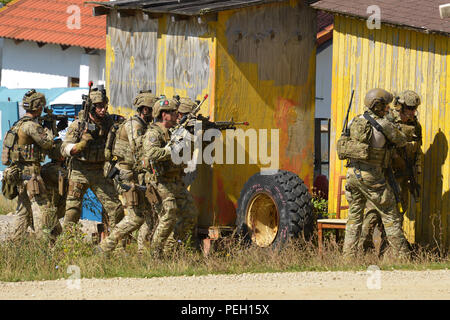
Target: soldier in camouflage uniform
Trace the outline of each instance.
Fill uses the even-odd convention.
[[[18,194],[18,205],[16,211],[18,219],[14,232],[13,240],[19,240],[24,236],[28,227],[32,224],[35,234],[38,239],[54,240],[50,233],[57,225],[57,221],[54,208],[50,204],[45,183],[41,176],[41,167],[40,162],[45,161],[45,155],[54,147],[53,136],[50,126],[44,128],[37,120],[41,113],[46,103],[44,94],[37,92],[33,89],[26,93],[23,99],[23,107],[26,112],[24,116],[14,124],[5,137],[2,158],[2,163],[9,166],[4,173],[7,180],[13,181],[17,184]]]
[[[416,180],[421,171],[421,162],[422,128],[416,116],[417,109],[420,104],[420,97],[414,91],[406,90],[394,99],[394,109],[391,109],[389,113],[386,117],[391,122],[400,127],[402,132],[406,135],[408,141],[405,147],[394,149],[392,157],[392,167],[394,171],[397,183],[400,187],[401,193],[402,206],[404,211],[410,210],[409,206],[410,200],[411,181],[408,177],[406,166],[413,167],[413,172]],[[376,226],[381,234],[381,241],[379,255],[381,256],[387,248],[387,243],[386,234],[381,221],[381,218],[377,211],[369,206],[363,222],[361,237],[359,245],[361,250],[365,252],[374,248],[373,239],[373,233]],[[403,214],[400,219],[403,221]]]
[[[151,250],[154,254],[159,255],[163,253],[169,253],[173,244],[166,242],[174,229],[183,199],[179,196],[185,194],[186,190],[182,182],[183,164],[175,165],[171,159],[171,153],[180,151],[179,145],[168,146],[171,136],[171,132],[169,129],[176,125],[177,117],[177,110],[179,103],[176,99],[167,100],[165,97],[156,102],[153,108],[153,116],[155,119],[155,125],[148,128],[143,141],[144,156],[143,157],[143,166],[148,171],[145,178],[147,185],[155,187],[161,203],[161,210],[158,212],[159,220],[151,241]]]
[[[142,145],[142,139],[146,131],[148,126],[152,126],[152,108],[157,100],[156,96],[150,92],[141,92],[134,100],[133,104],[138,113],[123,123],[117,131],[114,146],[111,155],[117,159],[116,167],[120,170],[119,177],[120,183],[132,187],[128,192],[117,185],[121,193],[125,210],[125,217],[114,228],[109,236],[101,242],[100,249],[104,252],[110,252],[115,248],[119,240],[129,233],[141,227],[138,238],[138,251],[142,253],[144,249],[145,238],[153,228],[154,214],[151,206],[148,202],[143,192],[133,188],[134,185],[143,185],[145,173],[137,161],[137,153],[141,151]]]
[[[349,155],[347,164],[348,168],[346,179],[345,194],[349,204],[348,219],[345,235],[343,252],[345,257],[350,258],[356,256],[362,227],[364,211],[369,203],[377,210],[381,217],[386,233],[387,239],[398,257],[409,257],[409,249],[402,228],[400,214],[397,209],[394,195],[391,187],[386,181],[383,169],[391,165],[389,143],[399,147],[406,146],[406,136],[392,123],[385,118],[392,100],[392,94],[382,89],[372,89],[366,95],[364,102],[366,107],[365,114],[357,116],[349,123],[350,134],[349,141],[346,147]],[[381,126],[382,132],[376,129],[369,121],[370,116]],[[340,155],[342,150],[337,150]]]
[[[195,205],[193,197],[187,189],[184,180],[186,164],[183,170],[182,178],[184,189],[177,197],[177,201],[179,206],[177,221],[173,232],[168,239],[169,246],[174,246],[178,241],[178,240],[188,246],[193,246],[196,241],[198,217],[199,213]],[[182,117],[192,112],[196,105],[190,98],[181,98],[179,107],[178,108],[178,117],[177,121],[181,121]],[[191,143],[191,155],[193,152],[194,148],[193,144],[194,138],[188,133],[190,136],[185,143]],[[190,132],[194,132],[192,127],[191,130],[187,129]],[[188,124],[188,126],[193,127],[193,124]]]
[[[67,193],[66,186],[67,170],[64,164],[64,156],[63,158],[60,151],[61,149],[62,141],[58,138],[54,143],[55,145],[48,155],[51,161],[43,165],[41,169],[41,175],[46,184],[47,195],[55,211],[56,216],[58,220],[56,228],[52,232],[56,237],[62,232],[62,228],[59,219],[63,218],[65,214],[66,201]]]
[[[118,194],[112,182],[104,177],[103,168],[105,164],[105,146],[108,133],[114,123],[113,116],[107,113],[107,107],[108,99],[104,92],[92,90],[90,94],[92,105],[91,110],[83,111],[89,113],[88,123],[96,125],[94,130],[89,130],[86,123],[86,129],[82,129],[84,125],[81,114],[69,127],[61,148],[61,153],[66,157],[70,157],[69,165],[68,188],[65,214],[63,228],[67,227],[71,223],[76,223],[80,220],[83,197],[88,188],[90,188],[102,204],[105,210],[108,215],[109,225],[111,229],[123,218],[123,208],[119,199]]]

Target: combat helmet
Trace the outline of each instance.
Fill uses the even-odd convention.
[[[398,105],[404,105],[410,108],[411,109],[415,109],[421,104],[421,100],[418,94],[415,92],[411,90],[406,90],[402,92],[396,97],[395,98],[395,104]]]
[[[383,89],[379,88],[375,88],[370,90],[366,93],[366,95],[364,101],[364,105],[368,108],[375,112],[380,110],[382,105],[384,107],[385,105],[390,104],[393,100],[393,95],[389,92]]]
[[[133,105],[139,113],[141,108],[146,107],[152,108],[155,103],[158,99],[158,97],[152,93],[151,94],[151,90],[146,90],[148,91],[142,91],[137,95],[133,101]]]
[[[42,105],[43,108],[46,104],[46,102],[45,95],[41,93],[36,91],[35,89],[31,89],[24,95],[23,100],[23,108],[27,111],[34,111],[38,110]]]
[[[196,102],[192,101],[189,97],[184,97],[180,99],[180,104],[178,108],[178,112],[181,113],[185,114],[187,113],[191,113],[193,109],[197,106]]]
[[[155,118],[159,117],[160,113],[163,111],[177,111],[179,104],[180,104],[178,100],[174,99],[168,99],[164,96],[159,97],[161,98],[153,105],[152,115],[154,119]]]
[[[101,103],[103,103],[108,104],[109,100],[107,96],[106,95],[106,91],[104,90],[105,89],[99,90],[96,88],[91,91],[89,96],[91,100],[92,104]]]

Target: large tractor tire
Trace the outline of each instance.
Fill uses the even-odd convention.
[[[291,238],[303,237],[307,240],[310,239],[314,229],[313,209],[310,195],[307,188],[302,180],[295,174],[289,171],[279,170],[276,174],[270,175],[262,175],[258,173],[252,176],[245,184],[241,192],[238,202],[236,225],[236,231],[238,235],[261,247],[265,247],[281,245]]]

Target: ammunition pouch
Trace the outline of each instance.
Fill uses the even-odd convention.
[[[6,135],[3,142],[2,159],[2,164],[4,165],[8,165],[11,163],[10,152],[10,151],[13,147],[16,140],[17,134],[17,133],[11,130],[9,130]]]
[[[18,194],[18,190],[17,185],[19,184],[20,180],[20,172],[16,165],[5,169],[3,173],[2,182],[1,180],[2,186],[2,192],[5,197],[10,200],[14,199]]]
[[[68,186],[68,190],[67,195],[78,199],[82,199],[81,198],[84,194],[86,188],[84,184],[72,181],[73,180],[69,180]]]
[[[150,183],[148,183],[147,186],[146,193],[145,191],[145,196],[148,201],[151,205],[158,204],[162,202],[162,200],[156,188]]]
[[[60,196],[64,196],[66,194],[68,187],[68,179],[67,172],[63,171],[64,170],[59,170],[58,175],[58,192]]]
[[[341,135],[337,142],[336,148],[338,156],[340,160],[345,160],[350,158],[363,160],[367,160],[369,157],[369,145],[367,144],[351,138],[345,135]]]
[[[122,196],[124,200],[124,204],[126,207],[130,207],[137,206],[139,203],[139,194],[134,185],[135,184],[133,184],[130,190],[126,191],[122,193]]]
[[[9,154],[9,159],[13,162],[43,162],[45,159],[45,153],[43,153],[40,147],[36,145],[32,144],[26,145],[17,145],[16,143],[10,151]]]
[[[2,193],[7,199],[12,200],[16,197],[18,196],[18,192],[17,185],[15,185],[8,183],[3,177],[1,182],[2,184]]]
[[[105,160],[105,144],[103,143],[95,143],[91,140],[89,144],[87,146],[81,153],[81,160],[88,162],[97,163],[106,161]]]
[[[38,175],[33,174],[30,180],[27,182],[26,187],[28,196],[31,198],[35,197],[37,195],[46,194],[47,192],[42,177]]]

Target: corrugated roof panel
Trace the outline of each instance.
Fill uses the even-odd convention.
[[[447,19],[440,19],[439,6],[446,2],[441,0],[411,0],[407,1],[403,0],[379,0],[375,4],[373,0],[321,0],[310,5],[314,8],[331,12],[344,14],[366,19],[374,13],[368,8],[376,4],[380,10],[380,14],[381,22],[415,28],[425,32],[429,31],[443,33],[450,33],[450,21]]]
[[[106,43],[106,17],[92,17],[92,6],[86,6],[83,0],[19,0],[10,3],[0,11],[0,37],[22,40],[77,46],[99,49],[105,49]],[[67,23],[73,12],[68,11],[69,6],[74,5],[79,6],[80,12],[80,29],[69,29]]]

